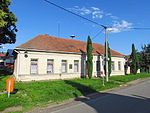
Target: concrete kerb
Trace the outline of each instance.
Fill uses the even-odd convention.
[[[75,98],[74,98],[60,102],[52,104],[49,104],[45,106],[47,107],[39,108],[35,108],[32,110],[28,112],[25,113],[44,113],[44,111],[53,111],[66,107],[76,104],[79,104],[83,102],[90,101],[88,100],[93,99],[97,97],[98,96],[104,96],[109,93],[112,93],[125,88],[141,83],[145,81],[150,80],[150,78],[140,78],[142,79],[135,80],[122,85],[120,85],[120,87],[110,89],[94,93],[90,94],[86,96],[82,96]]]

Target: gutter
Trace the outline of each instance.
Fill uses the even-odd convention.
[[[42,52],[55,53],[60,53],[73,54],[77,54],[81,55],[82,53],[75,52],[71,52],[59,51],[54,51],[42,50],[32,49],[24,48],[26,49],[22,48],[15,48],[15,50],[21,50],[25,51],[26,50],[31,51]]]

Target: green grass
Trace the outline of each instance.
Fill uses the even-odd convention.
[[[5,93],[0,95],[0,111],[2,111],[7,108],[9,107],[16,106],[21,106],[23,107],[23,111],[27,111],[33,108],[33,107],[44,106],[44,105],[53,103],[58,102],[72,98],[84,95],[85,96],[91,93],[100,91],[108,89],[117,87],[130,81],[137,80],[135,79],[150,77],[150,74],[146,74],[142,73],[144,74],[131,75],[117,76],[110,77],[110,78],[108,83],[105,83],[105,85],[103,88],[101,78],[93,79],[80,79],[68,80],[48,81],[42,81],[36,82],[38,81],[26,82],[16,82],[15,86],[16,87],[14,88],[19,90],[17,94],[11,94],[11,98],[7,98],[7,94]],[[5,83],[6,79],[10,76],[0,76],[0,91],[4,91],[5,89]]]
[[[1,75],[0,76],[0,91],[4,91],[6,86],[6,79],[10,77],[11,76]]]

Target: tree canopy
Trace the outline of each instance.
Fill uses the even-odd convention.
[[[16,25],[17,19],[14,14],[10,11],[9,6],[11,4],[11,0],[0,0],[0,44],[2,44],[11,43],[9,44],[17,42],[16,41],[16,35],[15,33],[17,32]]]
[[[93,50],[92,45],[92,41],[90,37],[91,36],[88,36],[87,45],[87,58],[88,72],[88,77],[91,78],[92,77],[93,67],[93,56],[92,52]]]
[[[131,73],[136,74],[139,67],[139,62],[136,50],[135,51],[135,47],[133,43],[132,46],[132,52],[130,57],[131,61],[130,63]]]
[[[146,44],[148,45],[144,45],[142,48],[142,50],[143,51],[139,52],[139,56],[141,60],[140,62],[140,66],[142,71],[150,73],[150,44]]]
[[[110,49],[108,41],[107,43],[108,48],[107,46],[108,54],[108,67],[107,72],[108,70],[108,75],[109,77],[112,71],[112,62]],[[106,76],[106,60],[105,62],[104,68],[105,74]],[[105,54],[105,61],[106,59],[106,52]],[[106,41],[105,43],[105,49],[106,47]]]
[[[108,42],[108,73],[109,77],[112,71],[112,65],[111,54],[109,44]]]

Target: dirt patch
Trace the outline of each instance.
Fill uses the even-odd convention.
[[[4,111],[0,112],[1,113],[5,113],[18,111],[22,111],[23,109],[23,107],[22,106],[19,106],[15,107],[10,107],[5,109]]]

